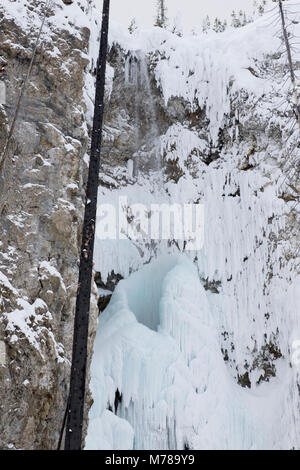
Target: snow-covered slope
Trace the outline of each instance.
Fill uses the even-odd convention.
[[[122,277],[106,310],[101,313],[92,368],[92,385],[94,404],[91,410],[87,448],[138,449],[229,449],[300,448],[299,393],[299,366],[292,361],[292,342],[300,337],[299,312],[300,289],[297,268],[297,248],[299,241],[296,224],[295,193],[284,185],[287,159],[298,140],[298,129],[290,129],[293,117],[287,102],[286,58],[275,35],[278,29],[273,10],[253,23],[237,30],[182,38],[157,28],[128,35],[115,25],[111,27],[110,80],[108,85],[111,92],[105,128],[102,185],[99,191],[100,202],[118,205],[120,196],[128,197],[128,203],[204,203],[205,231],[203,250],[187,252],[182,242],[166,241],[97,240],[95,262],[103,287]],[[135,92],[128,80],[128,60],[143,56],[147,59],[151,99],[137,80]],[[161,169],[147,168],[144,163],[150,155],[151,144],[161,148]],[[133,179],[128,159],[139,168],[138,175]],[[153,127],[148,121],[154,121],[159,133],[154,143]],[[293,23],[294,33],[299,35],[299,23]],[[296,69],[299,62],[295,51]]]

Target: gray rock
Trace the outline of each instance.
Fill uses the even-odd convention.
[[[67,31],[53,28],[51,40],[38,50],[32,75],[23,100],[17,125],[0,181],[0,311],[0,334],[1,352],[0,375],[0,449],[56,449],[66,406],[68,393],[75,303],[77,288],[79,251],[85,198],[83,182],[86,178],[87,167],[83,160],[88,144],[87,131],[78,132],[79,128],[85,129],[85,104],[83,98],[83,90],[87,60],[83,53],[88,51],[89,33],[86,28],[74,30],[74,35]],[[28,34],[0,10],[0,49],[1,63],[6,64],[4,75],[7,97],[7,106],[0,106],[0,154],[3,149],[10,120],[16,103],[20,80],[27,73],[29,61]],[[89,357],[92,349],[98,312],[94,288],[91,310]],[[51,50],[55,44],[61,54],[53,56]],[[29,7],[35,7],[35,0],[31,0]],[[87,410],[92,401],[88,395]],[[70,0],[63,3],[72,4]]]

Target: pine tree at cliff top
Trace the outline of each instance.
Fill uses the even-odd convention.
[[[165,0],[157,0],[157,11],[154,25],[162,28],[166,28],[168,20],[167,19],[167,11],[166,4]]]

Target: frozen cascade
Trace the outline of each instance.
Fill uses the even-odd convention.
[[[185,256],[177,255],[162,258],[145,267],[138,273],[119,283],[107,308],[100,318],[91,373],[94,402],[91,410],[87,449],[183,449],[187,447],[201,449],[245,449],[266,448],[270,445],[271,427],[282,395],[281,384],[269,392],[263,391],[258,395],[240,388],[232,380],[223,360],[216,334],[215,320],[212,315],[212,306],[199,280],[197,269]]]
[[[144,32],[139,37],[121,36],[118,29],[111,34],[126,52],[139,48],[146,58],[156,54],[157,62],[152,71],[165,102],[165,110],[172,116],[160,139],[164,161],[176,163],[176,171],[182,175],[177,181],[167,180],[163,191],[154,185],[153,174],[141,171],[136,183],[111,189],[99,188],[101,200],[118,207],[119,196],[126,196],[129,203],[144,202],[181,203],[200,201],[205,205],[205,242],[202,251],[164,259],[163,253],[178,253],[178,246],[162,242],[154,249],[142,241],[137,248],[130,240],[96,240],[94,265],[105,283],[112,270],[126,279],[120,282],[106,311],[101,314],[92,369],[92,386],[95,403],[91,411],[87,448],[181,449],[187,447],[198,449],[288,449],[300,447],[299,420],[299,368],[291,364],[292,341],[299,338],[299,279],[286,255],[292,251],[293,232],[286,225],[292,203],[277,196],[281,177],[282,142],[277,137],[278,128],[288,138],[289,119],[270,111],[276,102],[281,113],[286,91],[280,83],[253,75],[249,68],[256,67],[273,54],[277,46],[272,29],[263,18],[237,31],[230,29],[224,33],[181,38],[159,29]],[[225,139],[215,160],[207,163],[205,159],[218,142],[220,129],[225,131]],[[134,64],[127,63],[127,82],[138,79],[142,74],[137,60]],[[146,121],[144,138],[152,133],[148,116],[155,116],[149,104],[139,118]],[[180,104],[183,99],[191,111],[185,122],[180,113]],[[138,153],[142,164],[149,155],[146,145],[144,154]],[[146,91],[139,101],[145,109]],[[280,57],[276,66],[284,65]],[[132,112],[127,122],[132,123]]]
[[[157,123],[155,106],[149,73],[146,55],[140,50],[128,52],[125,63],[125,84],[128,88],[134,102],[135,114],[135,125],[137,142],[144,143],[141,150],[134,155],[134,168],[133,172],[134,176],[138,176],[139,167],[143,165],[143,169],[148,169],[154,171],[161,171],[161,160],[159,139],[160,133]],[[146,121],[146,136],[145,130],[141,130],[141,120]]]

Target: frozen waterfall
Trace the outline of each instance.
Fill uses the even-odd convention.
[[[144,165],[144,169],[148,168],[153,171],[161,171],[161,165],[160,145],[159,138],[160,134],[157,123],[155,103],[153,97],[153,91],[151,87],[151,82],[148,67],[147,59],[142,50],[128,52],[125,63],[125,85],[131,95],[135,110],[135,119],[136,139],[142,147],[133,157],[134,168],[133,173],[134,177],[138,175],[139,167]],[[146,122],[142,126],[142,121]]]
[[[91,374],[94,404],[90,412],[87,449],[284,449],[299,448],[299,366],[292,361],[293,341],[299,338],[299,278],[293,265],[294,247],[297,240],[291,208],[295,203],[284,198],[279,190],[283,179],[282,168],[286,156],[282,151],[282,139],[291,138],[289,116],[284,114],[287,86],[282,87],[280,71],[284,71],[284,58],[273,54],[279,44],[274,39],[274,30],[263,16],[245,27],[218,33],[180,38],[160,28],[122,37],[118,28],[112,32],[112,40],[119,44],[122,51],[115,67],[117,96],[114,105],[121,118],[112,117],[108,125],[113,129],[109,134],[117,149],[114,161],[118,163],[124,149],[123,140],[136,141],[136,146],[125,144],[127,168],[111,166],[104,176],[107,185],[99,188],[99,201],[114,206],[117,215],[120,198],[126,198],[128,207],[133,204],[203,204],[205,214],[204,245],[201,250],[189,252],[171,236],[167,240],[95,239],[95,268],[105,286],[114,274],[121,278],[106,309],[100,315]],[[164,184],[158,184],[156,141],[164,163]],[[267,57],[278,72],[278,82],[259,72],[264,69]],[[130,219],[138,224],[140,219],[131,215]],[[296,133],[291,141],[299,142]]]
[[[186,448],[209,449],[245,449],[268,448],[271,440],[271,427],[281,395],[279,385],[270,393],[262,392],[259,396],[234,384],[224,363],[216,335],[216,327],[212,313],[212,307],[199,280],[197,269],[186,257],[178,255],[161,258],[119,283],[106,310],[100,317],[91,372],[94,403],[91,410],[87,449],[182,449]]]

